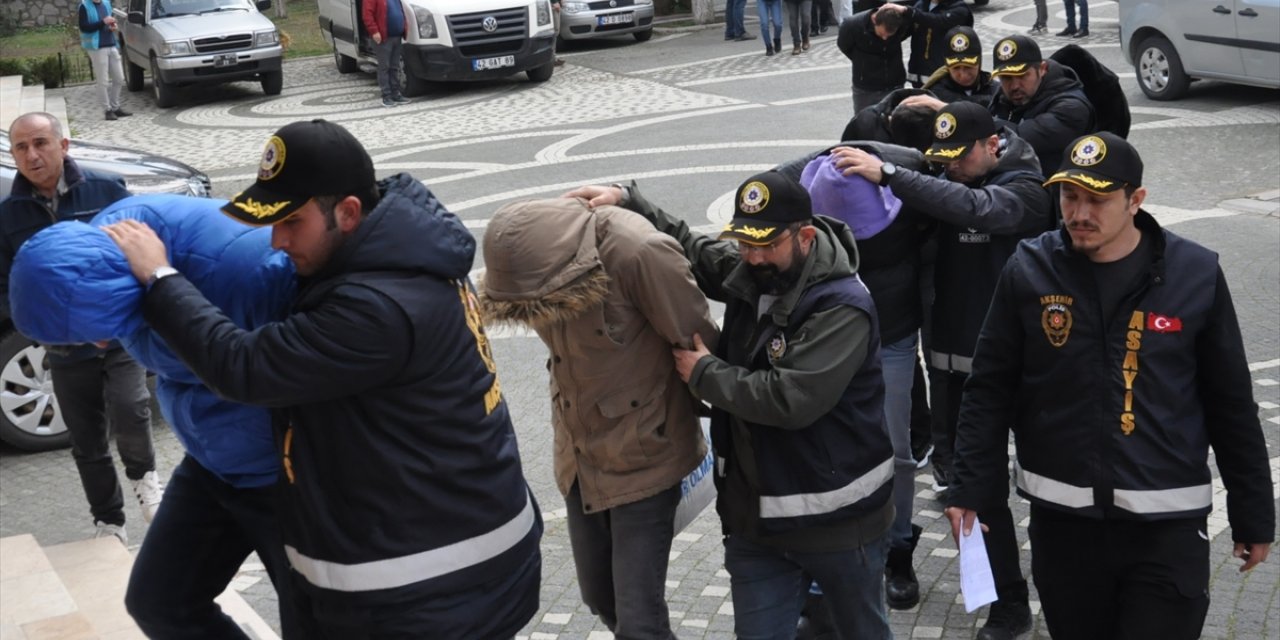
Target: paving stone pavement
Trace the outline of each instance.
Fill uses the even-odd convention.
[[[680,36],[709,40],[706,58],[682,64],[655,57],[648,67],[621,74],[590,63],[597,50],[566,54],[570,61],[547,83],[534,87],[519,79],[476,86],[448,86],[413,104],[392,111],[378,107],[376,86],[370,74],[337,75],[328,57],[289,61],[281,96],[265,97],[254,83],[184,91],[184,108],[159,111],[146,95],[129,94],[124,105],[137,115],[115,122],[100,121],[89,86],[65,90],[74,136],[147,149],[183,160],[212,174],[217,195],[227,197],[250,181],[263,139],[275,128],[298,119],[323,116],[343,122],[369,147],[379,166],[392,164],[434,184],[464,185],[488,180],[498,188],[544,193],[547,180],[529,176],[590,155],[572,148],[602,131],[621,133],[638,121],[651,125],[692,114],[787,108],[786,100],[766,101],[739,89],[780,74],[822,72],[839,77],[831,101],[842,106],[848,101],[847,62],[834,46],[834,35],[817,38],[809,55],[766,59],[755,48],[740,54],[721,48],[712,34]],[[536,339],[516,333],[495,339],[494,350],[516,422],[527,475],[544,512],[542,608],[519,637],[531,640],[612,638],[580,601],[560,498],[550,476],[551,455],[542,348]],[[1236,298],[1255,370],[1254,389],[1271,449],[1272,477],[1278,476],[1276,453],[1280,413],[1280,347],[1275,318],[1280,316],[1280,264],[1275,245],[1279,192],[1240,195],[1219,205],[1231,223],[1196,219],[1205,207],[1162,210],[1162,219],[1182,220],[1174,230],[1249,250],[1223,253],[1223,263]],[[0,536],[33,532],[44,546],[90,536],[77,476],[66,451],[27,455],[0,448]],[[966,613],[959,594],[957,553],[925,468],[917,478],[916,520],[925,530],[915,559],[923,600],[916,608],[889,614],[897,638],[972,638],[987,613]],[[670,557],[667,591],[673,624],[680,638],[732,639],[733,614],[717,519],[710,508],[676,538]],[[1280,634],[1280,557],[1245,575],[1236,572],[1239,562],[1231,558],[1220,484],[1215,484],[1215,513],[1211,521],[1212,565],[1211,607],[1203,638],[1273,638]],[[1272,133],[1280,122],[1278,103],[1221,107],[1208,100],[1171,105],[1135,104],[1135,131],[1152,136],[1198,130],[1218,132],[1253,126]],[[977,27],[988,50],[998,36],[1025,31],[1033,10],[1030,2],[995,0],[978,14]],[[237,591],[278,630],[275,594],[260,563],[251,557],[234,580]],[[1094,1],[1091,48],[1114,48],[1118,39],[1115,3]],[[467,224],[479,230],[485,204],[519,196],[514,190],[496,196],[474,187],[452,206],[468,209]],[[182,458],[181,447],[155,412],[158,466],[169,471]],[[1014,500],[1013,509],[1023,547],[1023,570],[1030,575],[1026,501]],[[663,158],[698,153],[704,140],[692,132],[676,146],[663,147]],[[599,146],[581,170],[601,176],[615,149]],[[127,505],[133,550],[146,534],[135,504]],[[1033,586],[1032,607],[1037,614],[1030,638],[1048,638]],[[1045,51],[1070,39],[1039,38]],[[756,170],[752,160],[734,160],[733,169]],[[1061,7],[1055,7],[1051,23],[1061,25]],[[641,135],[661,136],[657,128],[645,128]],[[526,159],[526,145],[539,151]]]

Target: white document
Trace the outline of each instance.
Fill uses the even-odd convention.
[[[961,588],[966,612],[970,613],[977,609],[998,599],[990,563],[986,550],[980,523],[975,516],[972,532],[967,537],[961,529],[959,540],[959,551]]]

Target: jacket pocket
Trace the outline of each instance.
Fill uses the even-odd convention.
[[[659,456],[666,448],[669,442],[666,434],[665,389],[667,380],[663,379],[655,383],[639,385],[606,396],[596,403],[604,424],[608,426],[607,431],[595,434],[599,441],[596,454],[597,462],[602,469],[614,471],[628,471],[650,465],[650,459]]]

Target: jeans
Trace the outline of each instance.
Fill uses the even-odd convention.
[[[894,449],[894,466],[893,497],[896,514],[889,536],[891,547],[904,548],[909,546],[911,535],[911,518],[914,512],[913,508],[915,464],[911,451],[910,424],[912,391],[918,342],[916,331],[909,336],[890,345],[883,345],[880,351],[885,389],[884,417]]]
[[[727,0],[725,11],[725,39],[735,38],[745,34],[745,12],[746,0]]]
[[[665,599],[665,585],[673,534],[673,519],[681,496],[679,483],[651,497],[591,514],[584,513],[579,485],[575,482],[566,498],[567,525],[583,602],[604,622],[618,640],[647,639],[674,640]]]
[[[124,74],[118,46],[96,49],[86,49],[91,65],[96,84],[97,91],[102,108],[107,111],[114,111],[119,109],[121,92],[124,82]]]
[[[1190,640],[1200,637],[1209,605],[1210,550],[1205,517],[1142,522],[1134,521],[1085,519],[1033,505],[1028,533],[1033,544],[1032,569],[1049,632],[1055,640],[1071,640],[1123,638],[1159,638],[1163,640]]]
[[[72,363],[50,363],[53,385],[72,444],[72,452],[94,521],[124,526],[123,495],[110,450],[110,435],[114,431],[117,449],[129,479],[136,480],[156,468],[151,430],[150,394],[146,386],[145,370],[120,347],[88,359]]]
[[[807,41],[812,29],[817,23],[811,23],[811,6],[812,0],[804,0],[797,3],[787,3],[788,21],[790,32],[794,45],[799,46],[802,42]]]
[[[892,637],[888,624],[884,592],[884,568],[888,543],[886,533],[861,548],[831,552],[792,552],[757,544],[737,535],[728,535],[725,540],[725,568],[730,573],[736,636],[742,640],[793,640],[801,609],[812,579],[821,587],[840,638],[870,640],[888,639]]]
[[[1067,29],[1076,29],[1076,8],[1079,7],[1079,31],[1088,31],[1088,4],[1087,0],[1064,0],[1067,22]]]
[[[383,100],[387,101],[402,96],[399,73],[401,64],[402,46],[402,39],[398,37],[390,37],[385,39],[380,43],[375,45],[375,49],[377,61],[377,78]]]
[[[761,35],[767,49],[772,49],[774,41],[780,41],[783,26],[782,9],[783,0],[757,0],[757,11],[760,22]]]
[[[1036,14],[1035,23],[1033,24],[1043,27],[1047,25],[1047,19],[1048,15],[1047,8],[1047,0],[1034,0]]]
[[[187,455],[176,468],[166,487],[164,501],[148,531],[133,566],[125,598],[127,610],[147,637],[171,639],[245,639],[249,637],[220,608],[213,599],[223,592],[249,554],[255,550],[277,590],[284,639],[305,637],[297,632],[298,617],[292,608],[297,604],[290,594],[290,571],[278,529],[272,487],[238,488],[228,484]]]

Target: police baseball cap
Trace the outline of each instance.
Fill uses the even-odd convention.
[[[349,195],[374,185],[376,181],[372,160],[360,142],[342,126],[322,119],[292,123],[281,128],[268,140],[263,151],[255,183],[237,195],[221,209],[226,213],[244,223],[256,226],[272,225],[287,219],[313,197],[323,195]]]
[[[769,244],[780,235],[787,226],[797,222],[809,222],[812,218],[812,206],[809,194],[798,182],[776,171],[770,171],[752,176],[740,185],[735,194],[735,216],[718,237],[722,239],[734,239],[752,245],[762,246]]]
[[[1110,132],[1099,132],[1081,137],[1074,141],[1064,153],[1062,168],[1045,182],[1045,186],[1055,183],[1069,182],[1096,194],[1105,195],[1127,186],[1141,187],[1144,164],[1135,148],[1126,140]]]
[[[1002,39],[997,42],[993,51],[993,77],[1004,76],[1019,76],[1025,74],[1033,67],[1038,67],[1043,60],[1040,48],[1034,39],[1024,35],[1014,35]]]
[[[962,65],[981,66],[982,58],[981,44],[977,34],[973,28],[961,25],[953,28],[946,33],[947,48],[944,58],[944,62],[947,67]]]
[[[925,153],[925,157],[931,161],[945,163],[953,162],[963,156],[976,141],[985,139],[996,134],[997,130],[994,120],[987,109],[976,103],[964,101],[949,104],[942,108],[935,118],[933,130],[934,141],[932,145]]]

